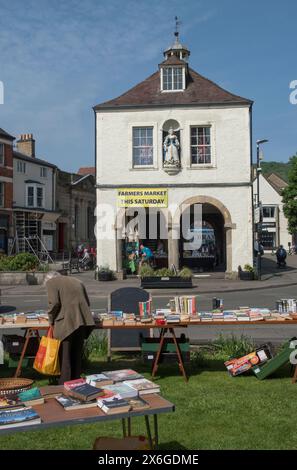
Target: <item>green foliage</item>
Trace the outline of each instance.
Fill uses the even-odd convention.
[[[220,334],[218,338],[214,341],[212,345],[215,353],[227,359],[231,357],[241,357],[253,351],[255,346],[251,338],[242,335],[238,337],[233,334],[229,336],[225,336]]]
[[[180,271],[176,274],[172,269],[164,267],[157,270],[155,270],[150,266],[147,264],[143,264],[141,268],[139,273],[141,277],[172,277],[179,276],[184,278],[188,278],[192,276],[192,272],[189,268],[185,267]]]
[[[288,229],[291,234],[294,234],[297,230],[297,154],[290,159],[290,165],[291,165],[288,176],[289,183],[287,187],[284,189],[282,194],[283,198],[284,208],[283,206],[284,213],[288,220]]]
[[[157,277],[166,277],[175,276],[175,275],[174,271],[168,268],[162,268],[157,270],[156,270],[154,275]]]
[[[264,162],[261,162],[262,173],[265,175],[270,175],[268,174],[274,173],[278,174],[280,177],[286,181],[288,181],[289,172],[291,167],[291,161],[285,163],[283,162],[277,162],[271,161],[273,162],[268,162],[262,161]]]
[[[255,268],[251,266],[252,265],[246,264],[244,266],[244,271],[247,271],[252,273],[256,270],[253,269]]]
[[[178,276],[179,276],[183,278],[191,278],[193,273],[191,269],[187,267],[184,267],[179,271]]]
[[[14,256],[1,256],[0,261],[0,271],[23,271],[23,272],[35,270],[39,267],[39,261],[33,254],[29,253],[21,253]]]
[[[143,277],[150,277],[155,275],[155,273],[153,269],[150,265],[146,264],[143,264],[140,269],[139,272],[140,276]]]
[[[87,368],[92,358],[96,357],[99,358],[106,358],[108,350],[108,346],[107,335],[101,332],[98,335],[98,331],[93,331],[85,342],[84,345],[82,360],[84,368]]]

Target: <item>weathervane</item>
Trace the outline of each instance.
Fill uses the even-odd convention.
[[[175,17],[175,30],[174,34],[176,37],[177,39],[179,35],[179,27],[182,23],[176,15]]]

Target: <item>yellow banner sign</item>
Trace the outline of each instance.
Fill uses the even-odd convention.
[[[168,190],[161,188],[123,188],[118,190],[118,197],[117,201],[119,207],[168,207]]]

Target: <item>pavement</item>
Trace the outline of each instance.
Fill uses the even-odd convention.
[[[189,289],[147,289],[155,295],[168,297],[168,294],[172,295],[193,294],[218,294],[226,292],[237,292],[270,289],[293,286],[297,286],[297,255],[291,255],[287,257],[287,268],[277,268],[275,255],[265,255],[262,259],[262,273],[261,280],[250,281],[234,280],[224,279],[224,272],[215,272],[203,273],[195,275],[193,279],[193,287]],[[104,282],[95,280],[93,271],[88,271],[73,275],[85,283],[90,296],[94,295],[99,296],[106,297],[113,291],[122,287],[140,287],[140,279],[136,277],[118,280]],[[35,286],[20,285],[18,286],[0,286],[2,296],[15,294],[20,295],[35,294],[42,294],[46,293],[45,287],[37,285]]]

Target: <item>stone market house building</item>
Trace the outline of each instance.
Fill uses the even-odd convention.
[[[57,170],[57,177],[56,206],[60,212],[60,216],[58,220],[57,247],[57,251],[71,251],[77,248],[78,245],[82,243],[91,247],[95,247],[95,235],[94,231],[95,221],[95,208],[96,202],[95,179],[94,175],[87,172],[83,175],[71,173],[65,171]]]
[[[42,251],[45,249],[51,252],[56,250],[55,242],[56,238],[56,221],[59,215],[55,207],[56,198],[55,194],[56,184],[56,176],[57,166],[35,156],[35,141],[32,134],[22,134],[16,145],[16,149],[13,153],[14,173],[13,207],[14,215],[15,240],[16,244],[13,248],[21,252],[32,251],[31,248],[35,251]]]
[[[12,212],[13,196],[13,145],[14,137],[9,134],[0,127],[0,253],[7,253],[9,249],[9,241],[12,241],[13,237],[13,222]]]
[[[156,250],[158,240],[162,239],[167,265],[188,266],[196,270],[209,269],[210,265],[205,261],[214,260],[215,269],[224,270],[226,277],[236,277],[238,270],[238,265],[253,264],[252,192],[251,169],[251,123],[252,101],[230,93],[195,71],[188,64],[190,51],[180,43],[177,32],[174,44],[164,52],[164,60],[159,66],[159,70],[121,96],[94,107],[96,126],[96,171],[97,205],[107,204],[116,210],[120,206],[118,213],[113,219],[111,236],[104,238],[101,224],[97,222],[97,265],[108,265],[114,270],[121,272],[125,255],[125,244],[131,239],[125,224],[131,219],[126,215],[129,208],[137,206],[136,200],[148,212],[149,206],[155,206],[158,215],[157,234],[149,236],[150,220],[147,215],[145,229],[138,228],[142,235],[136,234],[145,244]],[[189,234],[182,233],[181,226],[187,210],[189,214],[188,229],[193,234],[197,231],[203,245],[197,249],[189,249],[186,244]],[[194,209],[196,204],[202,205],[202,227],[196,229],[197,219]],[[166,220],[165,234],[161,231],[162,220]],[[160,194],[164,196],[161,202],[157,200]]]

